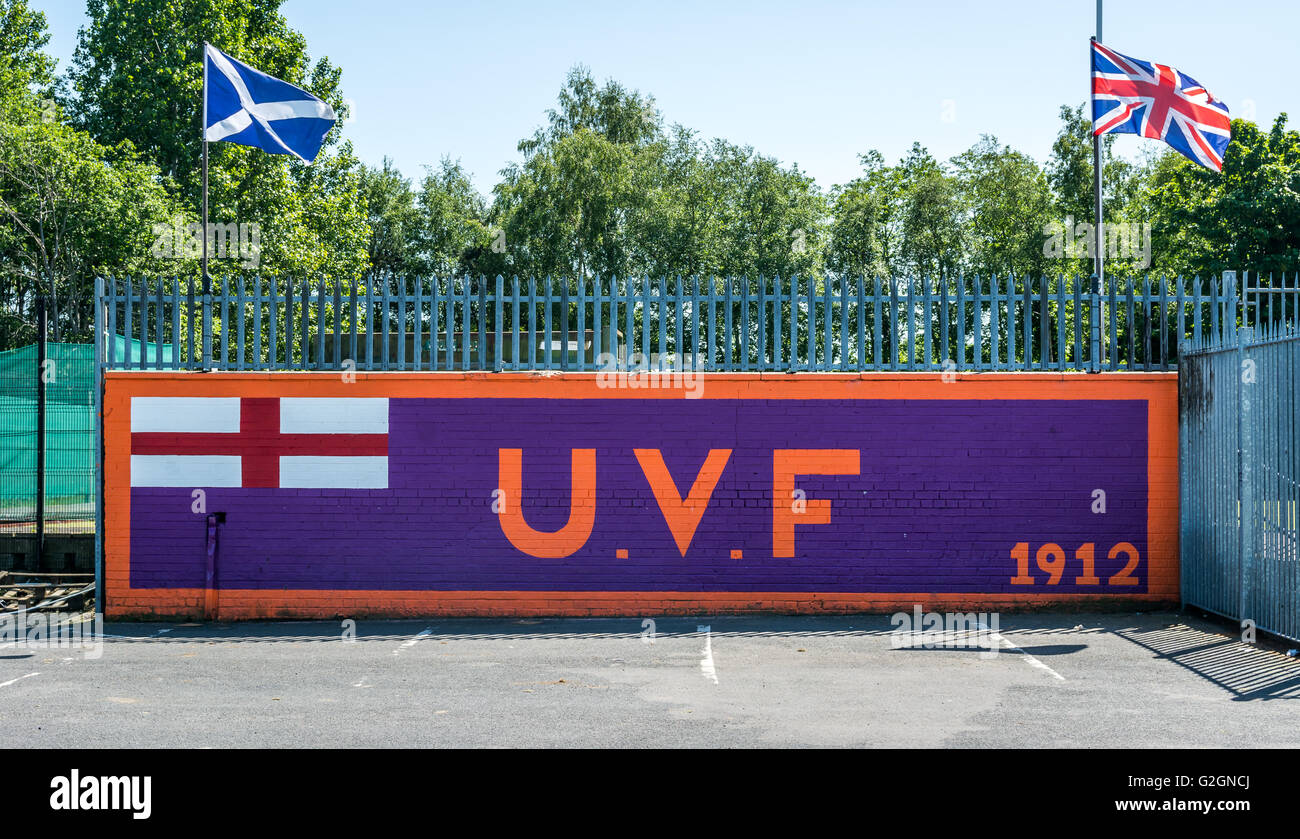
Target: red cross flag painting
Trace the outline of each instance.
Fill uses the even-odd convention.
[[[142,487],[210,487],[388,489],[389,399],[380,398],[133,397],[131,412],[131,485]]]
[[[1125,56],[1093,40],[1092,45],[1092,98],[1094,135],[1113,133],[1130,133],[1163,141],[1188,158],[1216,172],[1222,172],[1224,155],[1230,140],[1230,119],[1227,106],[1215,98],[1196,80],[1172,67]]]

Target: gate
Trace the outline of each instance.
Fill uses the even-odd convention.
[[[1252,620],[1259,629],[1300,641],[1300,532],[1297,528],[1297,506],[1300,496],[1300,335],[1265,328],[1260,339],[1251,328],[1240,328],[1226,344],[1186,349],[1180,355],[1180,536],[1183,602],[1232,619]]]

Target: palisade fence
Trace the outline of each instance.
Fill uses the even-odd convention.
[[[1269,325],[1237,330],[1219,340],[1185,346],[1180,363],[1180,539],[1183,602],[1229,618],[1253,621],[1256,627],[1300,642],[1300,389],[1300,335],[1293,326]]]
[[[464,277],[407,278],[376,276],[349,283],[253,277],[215,280],[208,295],[192,279],[97,280],[97,334],[154,349],[138,354],[118,353],[123,341],[103,341],[103,365],[109,369],[465,371],[690,369],[704,371],[1044,371],[1165,370],[1177,368],[1177,349],[1185,339],[1199,344],[1244,326],[1295,324],[1300,304],[1300,276],[1226,272],[1216,277],[1108,279],[1106,288],[1094,293],[1095,278],[970,277],[902,280],[855,278],[658,278],[571,280]]]

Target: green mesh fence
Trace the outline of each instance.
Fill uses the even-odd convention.
[[[45,519],[47,533],[92,532],[94,520],[95,479],[95,429],[94,414],[95,362],[93,344],[46,343]],[[37,345],[0,352],[0,532],[31,533],[35,531],[37,480],[37,388],[42,372],[38,366]],[[117,336],[118,358],[140,358],[142,344]],[[147,346],[152,359],[156,348]],[[163,347],[164,358],[171,348]]]

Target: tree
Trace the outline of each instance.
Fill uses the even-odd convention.
[[[692,130],[674,124],[669,137],[649,149],[643,157],[642,180],[648,183],[647,200],[640,213],[632,219],[632,235],[637,244],[637,265],[640,270],[658,276],[679,275],[689,277],[716,272],[720,238],[718,217],[723,199],[716,177],[716,170],[706,156],[707,150]]]
[[[966,267],[983,276],[1012,274],[1021,278],[1038,278],[1049,269],[1043,250],[1043,228],[1052,219],[1053,197],[1045,174],[1033,159],[1006,146],[1000,147],[995,137],[984,135],[979,142],[953,160],[962,203],[969,213],[964,238]]]
[[[589,69],[582,65],[576,65],[569,72],[557,98],[558,107],[547,111],[547,125],[536,130],[533,136],[520,141],[517,149],[527,157],[584,129],[598,135],[615,144],[637,146],[655,142],[662,134],[652,97],[644,97],[637,91],[629,91],[616,81],[608,80],[602,87],[598,87]]]
[[[1092,121],[1086,114],[1086,104],[1073,107],[1062,105],[1059,114],[1062,124],[1052,148],[1052,154],[1047,167],[1047,177],[1055,197],[1056,224],[1071,228],[1068,232],[1074,239],[1078,224],[1095,225],[1095,181],[1093,169]],[[1113,152],[1115,134],[1103,136],[1102,147],[1103,191],[1103,221],[1121,224],[1130,221],[1129,207],[1135,197],[1139,181],[1139,172],[1133,164]],[[1086,276],[1091,274],[1094,268],[1091,255],[1081,250],[1071,258],[1068,254],[1061,266],[1065,271]],[[1122,269],[1123,265],[1113,264],[1111,268]]]
[[[475,188],[468,174],[458,161],[443,158],[438,168],[427,171],[419,193],[416,241],[424,265],[436,274],[445,275],[454,273],[489,276],[504,272],[505,241],[503,232],[489,226],[487,202]]]
[[[419,273],[423,267],[416,239],[420,231],[421,217],[411,185],[393,165],[390,158],[384,157],[381,167],[362,166],[360,173],[360,194],[365,202],[370,236],[367,252],[370,267],[379,271],[400,274]]]
[[[341,71],[325,57],[311,64],[303,36],[290,28],[278,10],[282,0],[88,0],[89,24],[81,31],[69,78],[76,97],[67,103],[75,124],[109,146],[127,139],[175,183],[174,193],[195,213],[199,209],[201,190],[201,144],[199,126],[202,103],[202,42],[207,41],[264,72],[301,86],[330,103],[343,118],[347,113],[340,86]],[[209,144],[211,221],[255,224],[262,233],[258,267],[268,273],[353,278],[366,269],[369,238],[358,164],[348,143],[339,144],[341,122],[329,132],[315,166],[229,143]],[[231,262],[213,265],[214,274],[236,273],[249,267]]]
[[[865,171],[865,175],[832,190],[831,205],[832,220],[826,257],[827,266],[833,271],[851,276],[888,277],[896,246],[896,213],[900,187],[898,170],[885,165],[881,153],[873,150],[859,157]]]
[[[634,186],[634,150],[582,126],[576,132],[562,136],[538,150],[519,167],[506,172],[506,180],[498,186],[497,199],[501,205],[499,217],[513,268],[524,274],[576,279],[597,276],[626,275],[631,267],[632,250],[626,223],[644,197]]]
[[[0,324],[0,347],[16,346],[29,340],[36,295],[50,297],[56,310],[55,331],[60,337],[85,340],[91,335],[92,305],[89,299],[93,277],[98,274],[122,275],[137,272],[157,272],[162,266],[151,254],[154,224],[166,224],[177,209],[160,183],[156,168],[140,159],[128,143],[110,150],[96,143],[85,134],[63,125],[36,120],[25,125],[0,124],[0,287],[13,317]]]
[[[0,119],[7,122],[26,121],[37,117],[50,118],[53,114],[52,103],[38,108],[34,88],[43,90],[47,96],[53,85],[55,62],[42,51],[49,40],[45,15],[31,10],[25,0],[0,0]]]
[[[505,168],[495,192],[492,221],[500,229],[506,251],[499,259],[481,259],[510,272],[538,277],[552,276],[575,281],[596,276],[625,276],[640,267],[631,237],[633,222],[647,204],[647,171],[660,151],[650,146],[662,138],[652,100],[611,80],[598,87],[589,70],[579,65],[571,70],[545,125],[517,145],[525,160]]]
[[[1145,173],[1137,202],[1141,214],[1150,218],[1155,268],[1171,274],[1216,275],[1222,271],[1294,272],[1300,264],[1300,132],[1286,129],[1287,114],[1281,114],[1267,133],[1253,123],[1240,119],[1232,121],[1232,140],[1226,152],[1222,174],[1204,168],[1169,150],[1157,158]]]
[[[166,266],[151,253],[155,225],[167,224],[180,209],[167,194],[166,179],[126,141],[110,147],[63,123],[63,115],[50,97],[55,88],[52,60],[40,51],[48,41],[44,14],[31,12],[23,0],[0,0],[0,241],[0,350],[27,343],[34,339],[36,298],[45,297],[52,302],[52,333],[63,340],[89,340],[93,310],[89,296],[94,275],[158,272]]]
[[[826,200],[813,180],[794,166],[783,168],[775,159],[756,154],[752,148],[715,139],[709,155],[709,163],[716,171],[714,178],[722,198],[718,218],[720,243],[718,249],[717,272],[728,276],[803,277],[821,278],[827,207]]]
[[[918,143],[914,143],[910,152],[899,165],[901,237],[895,271],[923,276],[952,276],[961,268],[963,255],[965,211],[956,179]]]

